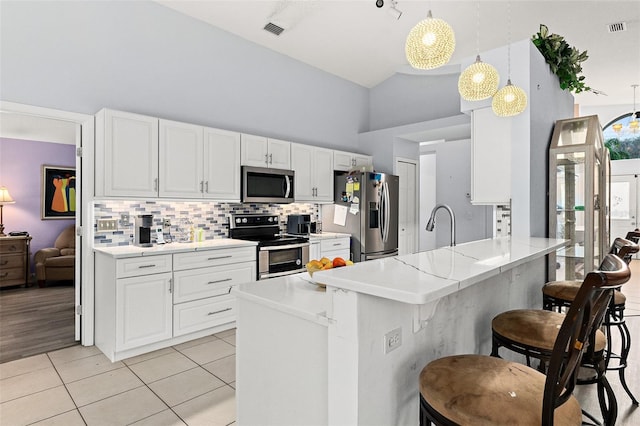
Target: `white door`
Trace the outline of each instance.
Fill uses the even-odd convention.
[[[334,151],[322,148],[315,148],[314,154],[315,196],[315,201],[327,201],[332,202],[334,199],[333,193],[334,189],[333,161],[333,152]]]
[[[268,167],[271,168],[288,170],[291,169],[291,142],[274,139],[269,139],[268,142],[269,159],[269,163]]]
[[[204,192],[203,185],[203,127],[194,125],[166,120],[159,120],[159,196],[175,198],[201,198]]]
[[[611,224],[610,235],[611,243],[617,237],[625,237],[628,232],[640,227],[640,221],[638,217],[639,206],[638,208],[640,186],[638,175],[615,175],[611,177],[611,191],[610,220]]]
[[[425,229],[432,209],[436,206],[436,162],[437,154],[433,152],[420,155],[420,170],[419,174],[420,178],[419,217],[419,251],[424,251],[431,250],[436,248],[436,243],[435,232],[429,232]]]
[[[76,155],[76,177],[75,190],[76,196],[75,201],[76,205],[75,207],[76,211],[75,222],[76,227],[75,246],[75,266],[74,275],[75,297],[75,340],[80,342],[81,338],[82,313],[78,308],[82,306],[82,270],[83,266],[82,261],[83,244],[82,233],[77,231],[82,229],[83,219],[82,210],[83,202],[82,181],[82,155]],[[76,130],[76,148],[82,149],[83,144],[82,137],[82,126],[79,124],[75,124]]]
[[[396,173],[399,177],[399,193],[398,248],[399,255],[415,253],[417,250],[417,201],[418,197],[416,180],[417,176],[418,163],[416,161],[407,159],[396,159]]]
[[[97,161],[104,161],[105,195],[109,196],[148,197],[156,197],[158,193],[158,119],[130,113],[118,111],[105,110],[105,159],[99,158],[97,153]]]
[[[205,198],[209,198],[227,201],[240,201],[240,180],[241,176],[240,167],[240,151],[241,153],[240,140],[241,137],[239,133],[205,127],[204,134],[204,188]]]
[[[291,144],[291,165],[295,173],[294,186],[294,195],[296,201],[314,201],[314,184],[312,164],[314,160],[314,151],[312,146],[299,144],[293,143],[295,144]]]
[[[172,337],[172,313],[173,309],[171,287],[172,272],[167,273],[118,279],[116,285],[116,352],[161,341]]]
[[[262,167],[268,167],[268,142],[266,137],[243,134],[241,136],[241,164],[245,166]]]

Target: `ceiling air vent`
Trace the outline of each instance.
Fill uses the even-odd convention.
[[[611,33],[626,31],[626,22],[616,22],[618,23],[613,23],[608,25],[608,31]]]
[[[264,30],[265,30],[269,32],[278,36],[285,30],[281,27],[273,23],[270,22],[265,25]]]

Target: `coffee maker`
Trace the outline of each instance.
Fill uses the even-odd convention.
[[[142,247],[149,247],[153,246],[151,239],[152,230],[153,222],[153,215],[138,215],[134,220],[134,245]]]
[[[295,235],[308,235],[316,232],[316,223],[311,221],[311,214],[295,214],[293,215],[289,215],[287,221],[287,233]]]

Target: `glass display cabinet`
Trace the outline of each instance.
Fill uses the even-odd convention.
[[[555,261],[550,262],[549,279],[564,280],[580,280],[599,265],[602,255],[608,251],[608,214],[609,156],[603,141],[602,131],[597,115],[555,121],[549,156],[549,237],[571,240],[569,245],[557,251]]]

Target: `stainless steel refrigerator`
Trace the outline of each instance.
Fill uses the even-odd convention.
[[[398,251],[398,211],[399,177],[394,175],[371,172],[362,173],[336,173],[334,187],[334,205],[322,205],[322,231],[347,233],[351,234],[351,250],[352,260],[356,262],[397,255]]]

